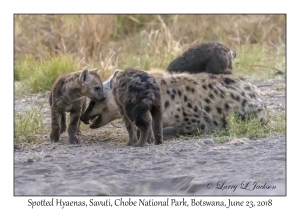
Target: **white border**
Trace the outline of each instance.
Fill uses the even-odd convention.
[[[0,20],[1,30],[1,60],[4,64],[2,67],[1,94],[4,103],[2,103],[1,137],[2,143],[1,148],[1,182],[0,186],[1,196],[1,208],[6,209],[13,207],[20,207],[24,208],[27,204],[28,197],[13,197],[13,116],[13,28],[13,13],[80,13],[214,13],[287,13],[287,67],[288,71],[287,76],[287,100],[289,105],[287,109],[287,113],[294,113],[287,116],[289,122],[287,129],[287,158],[288,164],[287,193],[287,197],[271,197],[275,207],[283,207],[295,205],[298,199],[297,193],[299,184],[297,179],[299,176],[299,158],[296,149],[299,148],[299,134],[297,131],[298,125],[296,119],[299,115],[299,104],[297,101],[299,94],[297,83],[299,84],[297,75],[300,70],[298,62],[299,37],[299,22],[300,18],[297,5],[292,3],[292,1],[280,2],[283,4],[278,4],[274,0],[262,1],[217,1],[159,1],[155,0],[147,1],[115,1],[111,0],[107,1],[59,1],[55,0],[49,1],[36,1],[28,0],[26,1],[17,0],[1,3],[1,16]],[[269,197],[230,197],[235,200],[252,200],[254,201],[266,199]],[[229,197],[204,197],[202,199],[211,200],[227,200]],[[80,196],[80,200],[88,200],[89,198]],[[71,197],[72,201],[77,197]],[[158,201],[161,197],[155,197]],[[67,196],[63,198],[69,200]],[[35,197],[41,199],[44,197]],[[170,209],[174,207],[166,207]]]

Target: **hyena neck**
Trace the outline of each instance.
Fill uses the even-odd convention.
[[[72,83],[68,83],[66,84],[63,92],[64,92],[64,96],[71,102],[74,102],[82,99],[84,96],[82,92],[82,88],[83,88],[79,81],[75,81]]]
[[[110,110],[115,110],[113,109],[117,110],[118,109],[114,95],[112,93],[113,92],[111,92],[106,95],[109,95],[110,100],[108,100],[107,104],[110,108]]]

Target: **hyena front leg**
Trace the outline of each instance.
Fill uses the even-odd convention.
[[[50,139],[53,141],[57,142],[59,139],[60,135],[61,125],[60,126],[62,116],[61,113],[59,113],[51,107],[51,128]]]
[[[139,124],[138,122],[137,126],[140,131],[140,135],[139,140],[134,146],[135,147],[143,147],[148,139],[149,135],[151,135],[152,125],[152,118],[150,112],[150,111],[145,112],[147,113],[143,113],[143,115],[139,120]]]
[[[154,143],[155,145],[162,144],[163,142],[163,136],[162,119],[162,114],[161,107],[154,107],[152,113],[152,127],[153,131],[152,133],[154,136]]]
[[[81,110],[81,116],[83,114],[86,108],[86,99],[84,99],[83,102]],[[79,120],[77,128],[77,135],[80,135],[81,133],[80,127],[81,121],[82,120]]]
[[[61,123],[60,134],[64,133],[66,130],[66,113],[63,113],[61,117]]]
[[[70,123],[68,127],[68,131],[69,139],[70,144],[79,144],[79,142],[77,136],[78,121],[80,121],[80,117],[81,111],[71,111],[70,114]]]

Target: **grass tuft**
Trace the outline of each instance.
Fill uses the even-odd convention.
[[[22,81],[25,86],[29,92],[36,93],[50,90],[57,77],[61,76],[62,74],[79,70],[78,66],[72,56],[68,55],[60,55],[50,56],[44,60],[36,60],[30,55],[20,60],[16,61],[14,69],[15,80]]]
[[[228,127],[227,129],[213,132],[212,137],[214,141],[222,143],[230,140],[234,138],[245,137],[250,139],[263,138],[269,135],[281,135],[286,133],[286,115],[282,114],[271,116],[267,124],[263,125],[256,117],[252,116],[248,120],[244,121],[238,116],[232,114],[227,117],[226,120]]]
[[[235,60],[234,59],[233,70],[234,74],[255,80],[257,80],[274,77],[279,71],[283,73],[287,72],[286,71],[285,62],[285,44],[275,50],[271,51],[261,45],[257,44],[251,45],[242,45],[237,52],[237,56]]]
[[[43,123],[41,111],[35,108],[30,109],[32,110],[27,111],[23,114],[19,114],[15,112],[14,134],[14,136],[15,144],[30,143],[31,143],[35,142],[38,137],[39,134],[41,134],[45,133],[47,129],[45,124]]]

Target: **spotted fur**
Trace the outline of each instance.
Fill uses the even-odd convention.
[[[103,87],[102,83],[98,74],[98,69],[90,70],[91,71],[86,70],[78,72],[69,73],[61,76],[55,81],[50,92],[49,102],[51,109],[51,127],[50,140],[57,142],[59,139],[61,134],[66,131],[66,112],[70,112],[70,123],[68,127],[68,131],[69,139],[70,144],[75,144],[79,143],[77,136],[77,133],[80,133],[80,116],[85,109],[86,105],[86,97],[87,97],[94,101],[101,101],[105,99],[105,95],[103,92]]]
[[[150,136],[154,134],[154,142],[156,145],[162,143],[162,120],[161,97],[160,89],[153,76],[143,71],[128,68],[123,71],[115,71],[114,75],[111,81],[112,92],[119,110],[127,129],[129,136],[128,146],[143,146]],[[137,142],[137,127],[140,132],[140,137]]]
[[[163,71],[152,71],[148,72],[153,76],[160,87],[162,104],[163,132],[164,139],[172,138],[177,135],[196,134],[209,133],[214,130],[219,130],[226,127],[226,123],[225,119],[229,114],[233,113],[241,115],[246,119],[253,112],[263,123],[267,122],[268,116],[268,111],[266,105],[261,101],[259,92],[257,88],[249,82],[241,79],[233,75],[216,75],[204,73],[194,74],[183,73],[177,74],[173,74]],[[105,101],[96,103],[89,105],[89,110],[82,115],[87,119],[94,119],[90,127],[93,128],[99,128],[115,119],[121,118],[116,108],[115,98],[109,96]],[[113,90],[109,89],[105,89],[107,95]],[[104,84],[104,87],[110,80],[109,78]]]

